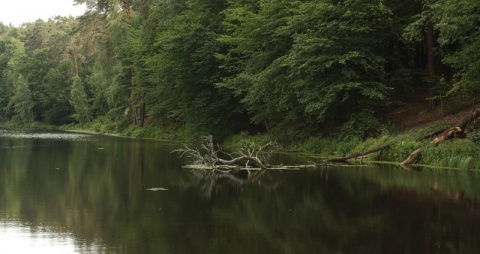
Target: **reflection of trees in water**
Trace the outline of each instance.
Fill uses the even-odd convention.
[[[480,217],[477,209],[473,209],[469,200],[462,198],[458,199],[443,191],[434,190],[428,194],[409,189],[395,188],[397,189],[390,189],[382,198],[382,202],[389,208],[389,212],[386,217],[391,228],[384,232],[385,243],[391,249],[396,248],[404,253],[479,253],[480,249],[480,245],[478,241],[478,236],[480,233]],[[403,243],[395,239],[405,239]]]
[[[207,198],[211,198],[213,193],[217,193],[224,189],[231,188],[239,190],[246,185],[254,184],[254,183],[263,188],[271,190],[279,187],[281,183],[280,179],[273,177],[269,169],[253,170],[234,170],[226,172],[219,170],[190,169],[186,169],[188,173],[186,175],[179,183],[181,187],[186,189],[191,188],[198,189],[202,196]]]
[[[80,143],[66,144],[62,149],[39,148],[35,150],[6,149],[0,158],[6,169],[1,173],[0,189],[3,195],[0,209],[10,214],[20,214],[33,226],[48,226],[59,232],[72,232],[80,249],[104,242],[112,246],[112,252],[125,253],[364,253],[473,253],[480,248],[480,243],[477,239],[480,233],[478,192],[478,177],[452,177],[382,168],[375,170],[345,168],[293,171],[289,170],[235,171],[228,173],[206,170],[176,170],[183,164],[167,152],[160,156],[137,144],[106,146],[100,151],[96,144]],[[144,191],[159,179],[176,183],[181,178],[176,187],[164,193]],[[43,191],[31,192],[24,186],[34,186]],[[158,168],[175,168],[157,175]],[[190,194],[199,193],[202,197]]]
[[[272,176],[286,179],[281,187],[271,192],[260,192],[254,188],[245,189],[240,198],[229,196],[233,200],[226,208],[222,206],[215,212],[215,217],[223,227],[228,227],[229,231],[218,230],[219,235],[212,238],[230,242],[248,243],[250,253],[436,253],[476,253],[480,249],[480,245],[476,239],[480,231],[480,219],[478,215],[472,214],[471,207],[465,207],[465,199],[453,200],[443,193],[428,191],[424,192],[415,188],[403,188],[399,186],[405,178],[397,178],[397,182],[391,184],[386,189],[380,177],[374,180],[363,177],[359,178],[333,170],[329,172],[328,181],[326,174],[317,171],[307,175],[290,173]],[[229,249],[220,242],[215,243],[217,248],[233,253],[242,253],[242,251]],[[358,175],[362,176],[364,171],[358,170]]]
[[[29,148],[22,149],[5,149],[4,153],[0,154],[0,158],[3,163],[0,173],[0,194],[0,211],[4,211],[8,216],[21,217],[23,222],[30,225],[31,230],[47,230],[59,233],[71,232],[74,237],[75,245],[81,250],[87,250],[104,243],[128,243],[131,231],[127,232],[118,229],[134,223],[126,220],[131,214],[135,214],[135,209],[142,200],[142,196],[135,195],[135,191],[141,190],[142,178],[145,165],[145,151],[141,144],[124,145],[115,143],[73,142],[54,142],[47,140],[20,140],[8,145],[17,147],[21,145]],[[131,240],[134,249],[138,247],[135,241]]]

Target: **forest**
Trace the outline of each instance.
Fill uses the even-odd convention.
[[[87,4],[87,12],[78,18],[57,16],[16,27],[0,23],[0,121],[26,127],[36,123],[55,126],[76,124],[104,132],[138,131],[155,129],[212,135],[221,139],[241,132],[250,134],[267,133],[279,139],[288,140],[330,135],[363,139],[379,135],[388,123],[385,116],[394,108],[406,104],[411,97],[421,96],[432,110],[441,102],[453,98],[458,101],[474,103],[480,87],[480,1],[474,0],[155,0],[74,0],[78,4]]]

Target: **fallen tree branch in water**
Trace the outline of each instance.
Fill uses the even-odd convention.
[[[270,152],[280,147],[277,142],[271,142],[259,147],[251,147],[243,148],[239,151],[234,153],[228,153],[223,151],[222,147],[214,143],[211,135],[204,137],[205,142],[198,148],[191,148],[185,144],[183,149],[178,149],[173,152],[178,152],[182,156],[186,156],[193,165],[202,165],[214,169],[231,169],[231,166],[235,166],[240,167],[241,163],[245,163],[245,168],[249,168],[248,164],[251,163],[262,169],[268,169],[267,162]]]
[[[387,149],[388,148],[389,148],[395,143],[393,142],[385,144],[384,145],[373,148],[359,152],[353,153],[343,157],[331,158],[327,159],[327,161],[332,162],[346,162],[346,160],[354,158],[362,157],[372,153]]]

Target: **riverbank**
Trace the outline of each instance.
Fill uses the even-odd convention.
[[[333,135],[327,136],[318,136],[301,139],[285,139],[294,141],[281,141],[282,149],[287,152],[295,152],[305,154],[317,160],[325,160],[343,157],[351,154],[358,153],[389,144],[385,149],[381,149],[376,152],[350,158],[348,162],[376,162],[380,161],[399,164],[403,161],[414,151],[419,148],[423,148],[422,155],[412,164],[457,169],[480,169],[480,132],[474,128],[460,138],[451,138],[435,146],[429,145],[434,137],[427,134],[452,127],[462,119],[472,113],[472,109],[467,107],[459,108],[452,108],[448,111],[441,107],[432,112],[418,110],[422,105],[399,108],[390,112],[387,117],[390,128],[384,128],[381,134],[375,137],[363,140],[355,137],[346,138]],[[107,135],[171,141],[190,142],[196,142],[202,134],[196,133],[192,129],[180,128],[176,129],[148,126],[144,127],[132,126],[122,123],[116,123],[105,121],[96,121],[88,125],[77,125],[53,126],[37,123],[33,123],[27,126],[19,126],[12,123],[5,123],[1,125],[10,128],[26,127],[40,129],[57,129],[69,131]],[[271,141],[278,140],[275,136],[267,133],[252,135],[244,132],[231,136],[222,141],[223,145],[235,150],[241,147],[251,147],[260,146]]]
[[[480,152],[479,137],[478,133],[468,135],[463,138],[454,138],[441,143],[436,146],[428,146],[432,139],[426,136],[435,131],[447,127],[440,124],[432,124],[421,128],[400,133],[389,132],[375,138],[370,138],[366,140],[354,139],[344,140],[334,137],[312,137],[306,140],[284,146],[285,151],[293,151],[306,154],[317,160],[328,160],[333,158],[337,158],[390,144],[387,148],[364,156],[355,157],[347,161],[351,163],[386,162],[395,164],[399,164],[410,156],[412,152],[421,147],[425,147],[420,158],[415,163],[409,166],[428,166],[455,169],[480,169]],[[249,136],[241,134],[226,140],[226,146],[231,147],[240,144],[248,144],[253,145],[263,143],[270,138],[266,135],[254,136]]]
[[[290,143],[282,143],[282,151],[300,153],[310,156],[314,160],[321,161],[344,156],[388,144],[393,144],[385,149],[362,156],[352,158],[347,161],[353,163],[372,163],[385,162],[399,164],[409,156],[412,152],[421,147],[426,147],[421,156],[412,166],[425,166],[467,170],[480,169],[480,136],[479,132],[473,132],[462,138],[456,138],[443,142],[437,146],[427,146],[432,139],[426,138],[419,140],[419,137],[428,136],[427,134],[446,127],[444,124],[437,123],[403,132],[385,132],[379,137],[363,140],[351,138],[347,140],[336,137],[311,137],[305,140],[300,140]],[[109,131],[105,132],[95,130],[87,126],[70,125],[60,127],[35,125],[28,128],[47,129],[58,129],[66,131],[126,137],[187,142],[195,142],[195,135],[176,134],[170,131],[163,130],[152,127],[136,128],[131,127],[128,131],[118,132]],[[259,146],[276,139],[268,134],[254,135],[249,135],[245,132],[226,138],[223,145],[233,150],[247,146]],[[11,128],[16,128],[11,125],[2,125]]]
[[[423,99],[422,102],[412,103],[408,105],[396,108],[387,114],[386,121],[390,127],[383,128],[382,133],[375,137],[364,140],[353,137],[347,138],[335,136],[312,137],[285,145],[284,149],[288,151],[294,151],[308,154],[314,158],[326,160],[343,157],[377,148],[383,148],[375,152],[349,159],[349,162],[385,162],[399,164],[405,161],[415,151],[421,147],[421,154],[410,166],[424,166],[439,167],[449,169],[480,169],[480,134],[473,118],[468,128],[448,137],[442,142],[437,143],[432,141],[437,137],[442,135],[443,131],[454,127],[472,115],[476,108],[480,108],[480,104],[472,105],[466,105],[461,103],[440,105],[434,111],[428,111],[426,104]],[[235,144],[261,144],[273,139],[267,135],[251,136],[240,134],[226,140],[227,146],[235,146]]]

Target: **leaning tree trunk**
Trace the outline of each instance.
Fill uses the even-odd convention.
[[[347,155],[343,157],[340,157],[327,159],[327,161],[332,162],[344,162],[349,159],[355,158],[362,157],[369,154],[379,151],[384,150],[391,147],[394,143],[392,142],[377,147],[362,151],[363,152],[358,152]]]

